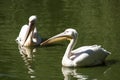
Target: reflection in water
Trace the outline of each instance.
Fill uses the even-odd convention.
[[[26,66],[27,66],[28,72],[28,73],[30,76],[30,78],[34,78],[37,77],[33,74],[35,73],[33,66],[33,63],[35,55],[32,53],[36,52],[36,48],[30,47],[24,47],[20,45],[18,45],[18,47],[19,51],[22,56],[20,57],[22,57],[24,61]]]
[[[88,75],[84,75],[81,73],[77,73],[77,69],[73,68],[62,67],[62,72],[64,76],[64,80],[71,80],[71,77],[78,78],[76,79],[83,80],[87,80],[88,79]]]
[[[98,69],[98,71],[97,70],[90,70],[90,71],[88,71],[86,70],[86,71],[82,71],[82,70],[79,73],[78,68],[68,68],[68,67],[62,67],[62,73],[64,77],[64,80],[73,80],[73,78],[77,79],[77,80],[98,80],[100,76],[101,77],[101,76],[104,77],[111,68],[108,68],[106,69],[106,68],[102,70],[100,70]],[[95,76],[95,74],[98,74],[99,76]],[[87,71],[87,72],[86,71]]]

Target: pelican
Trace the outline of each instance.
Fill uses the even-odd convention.
[[[62,65],[66,67],[73,67],[82,66],[80,67],[87,66],[92,66],[99,65],[104,63],[105,59],[110,53],[111,52],[109,52],[103,48],[100,48],[102,47],[98,45],[86,46],[80,47],[74,50],[71,49],[73,49],[75,45],[77,40],[78,34],[76,30],[71,28],[66,29],[64,32],[63,32],[57,35],[52,37],[53,38],[50,38],[47,40],[41,43],[41,45],[44,45],[59,41],[64,40],[70,40],[70,43],[69,43],[64,55],[62,59]]]
[[[35,27],[35,23],[37,19],[38,18],[34,15],[33,15],[29,17],[29,24],[28,25],[24,25],[21,29],[19,35],[16,40],[17,43],[23,46],[32,46],[39,45],[41,43],[41,39],[38,35],[37,28]]]

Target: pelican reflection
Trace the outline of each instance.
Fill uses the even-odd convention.
[[[71,67],[73,68],[67,67],[62,67],[61,71],[62,70],[63,77],[64,75],[64,80],[75,80],[73,79],[80,80],[97,80],[101,79],[102,76],[104,79],[106,74],[107,76],[107,72],[108,74],[111,68],[109,67],[96,67],[96,69],[94,68],[89,69],[91,68],[86,69],[88,68],[83,68],[79,69],[81,68],[77,68]]]
[[[19,45],[18,44],[18,48],[22,58],[24,60],[25,64],[26,65],[28,70],[28,74],[30,75],[30,78],[34,78],[37,77],[33,74],[35,73],[34,69],[33,65],[34,67],[34,60],[36,49],[36,48],[31,47],[27,47]]]
[[[62,67],[62,71],[64,78],[64,80],[73,80],[70,78],[75,78],[79,80],[87,80],[88,79],[88,75],[85,75],[81,73],[77,73],[77,69],[74,68]]]

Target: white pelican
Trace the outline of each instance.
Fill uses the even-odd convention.
[[[71,41],[70,42],[68,46],[62,59],[62,65],[67,67],[71,67],[84,66],[93,66],[98,65],[104,63],[105,58],[111,53],[105,50],[106,49],[101,48],[101,46],[96,45],[88,46],[84,46],[74,50],[72,50],[77,40],[78,34],[76,30],[71,28],[70,28],[68,29],[67,29],[63,32],[57,35],[52,37],[53,38],[50,38],[42,43],[40,44],[43,45],[44,45],[58,41],[66,39]]]
[[[34,15],[30,16],[29,20],[29,24],[27,25],[25,25],[22,27],[20,32],[19,35],[16,40],[18,44],[22,45],[23,46],[30,46],[39,45],[41,43],[41,39],[38,35],[37,28],[35,27],[35,23],[37,19],[38,18]]]

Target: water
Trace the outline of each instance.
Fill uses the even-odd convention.
[[[119,80],[120,78],[119,73],[120,75],[120,60],[119,47],[120,39],[119,34],[120,30],[119,25],[120,27],[120,1],[118,0],[83,0],[48,0],[0,0],[0,55],[0,80],[77,80],[75,79],[82,80]],[[106,62],[106,66],[89,67],[85,68],[65,68],[61,66],[61,60],[64,52],[68,43],[68,42],[64,41],[55,45],[46,47],[26,48],[22,49],[16,44],[15,40],[20,30],[21,26],[28,23],[28,17],[32,15],[35,14],[38,18],[37,23],[37,27],[40,35],[44,38],[48,38],[61,32],[70,27],[75,28],[78,32],[79,33],[77,45],[74,47],[76,48],[80,46],[96,44],[102,45],[103,47],[112,53],[107,59]],[[25,52],[24,51],[29,51],[26,53],[31,53],[31,55],[26,56]],[[20,53],[19,49],[24,50]]]

